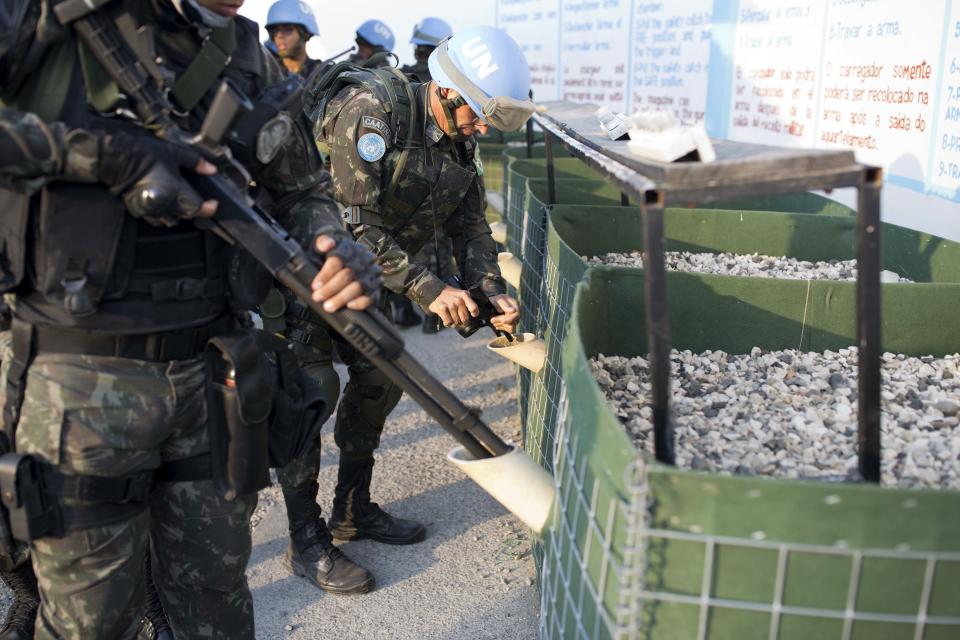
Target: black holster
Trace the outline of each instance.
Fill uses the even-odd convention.
[[[264,348],[268,351],[275,373],[276,388],[269,432],[269,451],[270,467],[281,468],[305,454],[310,448],[315,447],[322,427],[330,408],[319,384],[303,371],[297,362],[292,343],[264,332],[262,336]]]
[[[8,533],[13,540],[28,541],[46,537],[62,537],[65,531],[60,508],[45,491],[41,473],[40,463],[32,456],[9,453],[0,457],[0,494],[2,498],[4,523],[0,527],[4,529],[9,525],[9,530],[2,533],[5,538]],[[5,545],[7,540],[0,541]]]
[[[208,421],[213,481],[227,500],[256,492],[269,484],[268,436],[270,415],[273,403],[273,388],[269,365],[261,349],[255,331],[242,331],[209,340],[206,348]]]

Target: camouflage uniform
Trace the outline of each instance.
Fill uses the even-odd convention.
[[[129,638],[135,634],[144,597],[143,560],[149,537],[156,583],[176,635],[185,638],[254,638],[252,602],[244,574],[251,547],[249,519],[256,502],[255,494],[228,501],[207,480],[157,484],[143,508],[110,524],[68,531],[64,537],[38,539],[30,545],[43,599],[37,638]],[[208,452],[205,363],[198,357],[166,361],[40,351],[29,368],[16,441],[18,452],[36,456],[66,474],[117,476],[149,474],[163,463]],[[42,114],[49,122],[63,118],[67,125],[46,125],[36,117],[8,109],[0,110],[0,130],[26,151],[10,166],[0,166],[0,198],[7,202],[19,194],[73,187],[70,179],[93,183],[97,176],[68,174],[60,141],[63,131],[97,119],[86,105],[74,34],[56,25],[49,1],[20,3],[18,11],[3,13],[0,46],[0,87],[5,103]],[[27,275],[16,291],[15,319],[56,330],[69,325],[78,333],[115,335],[125,322],[132,337],[161,331],[153,315],[130,317],[108,313],[127,298],[105,298],[92,315],[64,318],[62,305],[47,304],[48,295]],[[283,209],[312,209],[315,228],[339,237],[338,220],[323,216],[331,210],[329,199],[316,187],[319,174],[305,171],[304,140],[291,137],[271,165],[250,168]],[[202,39],[196,26],[179,17],[168,4],[125,0],[121,4],[139,23],[159,26],[157,45],[165,63],[178,73],[197,55]],[[258,44],[256,24],[236,18],[237,46],[221,76],[231,77],[250,98],[282,78],[281,71]],[[166,315],[196,328],[228,313],[227,301],[216,296],[193,303],[173,303]],[[182,234],[204,237],[211,265],[226,269],[218,239],[182,222],[172,229],[152,228],[125,215],[122,227],[162,239]],[[85,211],[63,211],[63,225],[84,225],[100,209],[116,209],[119,200],[100,185],[84,185]],[[61,112],[35,90],[50,73],[69,81]],[[212,98],[214,84],[182,123],[195,130]]]
[[[485,215],[485,196],[482,173],[474,138],[456,143],[442,132],[430,111],[426,84],[418,87],[410,124],[415,128],[413,143],[394,191],[388,198],[388,185],[400,157],[383,105],[370,90],[352,84],[339,92],[327,105],[323,119],[315,125],[315,135],[330,145],[332,175],[336,200],[355,214],[359,223],[351,225],[356,239],[375,254],[382,269],[385,287],[405,295],[426,310],[441,292],[445,284],[425,266],[411,259],[431,238],[446,237],[452,239],[457,265],[468,288],[481,284],[489,295],[503,294],[505,289],[496,260],[496,250]],[[370,467],[388,414],[398,402],[402,392],[367,361],[353,354],[343,359],[350,366],[350,379],[340,403],[335,424],[335,440],[341,451],[341,472],[335,497],[334,518],[351,493],[344,470],[344,461],[368,461]],[[365,135],[375,135],[387,145],[384,157],[373,161],[363,160],[358,150],[358,141]],[[368,495],[369,472],[359,489]]]

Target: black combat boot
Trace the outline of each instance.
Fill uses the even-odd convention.
[[[29,560],[11,572],[1,571],[0,577],[13,592],[13,601],[7,612],[6,618],[0,634],[0,640],[33,640],[36,617],[40,603],[37,581]]]
[[[284,493],[291,538],[284,559],[286,566],[293,574],[307,579],[323,590],[338,594],[366,593],[374,588],[374,579],[371,573],[354,562],[334,545],[325,521],[320,515],[320,508],[315,502],[316,491],[306,491]]]
[[[411,301],[406,296],[392,292],[388,292],[385,296],[386,306],[386,315],[391,319],[393,323],[399,326],[416,326],[421,320],[419,315],[414,309]]]
[[[330,518],[330,531],[336,539],[347,540],[367,538],[387,544],[402,545],[415,543],[423,540],[426,535],[426,528],[418,522],[392,517],[370,500],[370,488],[374,458],[355,460],[348,459],[341,456],[332,514]]]
[[[137,633],[136,640],[176,640],[170,627],[152,577],[149,550],[146,555],[145,564],[146,598],[139,628]]]

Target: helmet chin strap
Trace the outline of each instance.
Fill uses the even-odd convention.
[[[455,142],[462,142],[467,140],[469,136],[462,134],[457,126],[453,112],[454,110],[467,104],[466,100],[460,95],[452,99],[446,98],[441,95],[441,89],[438,85],[436,88],[436,94],[439,100],[449,132],[447,135]]]

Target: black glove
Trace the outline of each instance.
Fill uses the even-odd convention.
[[[182,219],[189,219],[196,216],[204,200],[180,175],[180,169],[194,170],[202,156],[195,150],[144,136],[131,136],[120,132],[102,137],[100,144],[98,178],[110,188],[111,193],[122,197],[129,213],[156,225],[174,226]]]
[[[339,235],[335,238],[336,244],[335,248],[325,254],[318,252],[314,249],[314,253],[322,260],[330,256],[335,256],[341,259],[345,267],[350,268],[354,275],[355,280],[361,284],[364,294],[370,297],[375,302],[382,286],[382,270],[375,260],[375,256],[363,246],[352,240]]]

